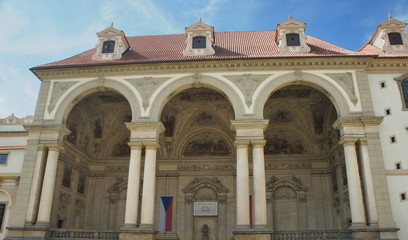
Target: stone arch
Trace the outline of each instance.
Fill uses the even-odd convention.
[[[327,96],[335,107],[337,112],[338,116],[346,116],[353,111],[352,108],[358,108],[359,104],[355,106],[349,98],[345,90],[338,84],[333,80],[323,77],[309,73],[298,73],[294,72],[270,78],[259,86],[255,93],[255,102],[258,104],[255,104],[254,111],[255,116],[263,119],[263,110],[267,100],[269,96],[273,94],[277,90],[290,85],[298,85],[300,84],[309,86],[321,92]],[[300,76],[302,80],[297,80]],[[359,107],[360,112],[362,107]]]
[[[235,119],[241,118],[244,114],[244,97],[240,90],[229,81],[225,79],[215,77],[203,74],[192,75],[184,76],[170,80],[165,84],[164,84],[154,92],[151,98],[149,115],[152,121],[159,121],[161,113],[168,101],[174,96],[180,92],[187,89],[196,87],[204,87],[209,88],[224,94],[232,106],[234,110],[235,115]]]
[[[140,114],[140,109],[141,105],[139,99],[141,99],[136,89],[132,89],[125,84],[119,81],[110,79],[106,79],[102,82],[98,79],[97,79],[83,83],[76,84],[70,89],[58,100],[56,109],[52,115],[50,115],[50,118],[53,118],[56,123],[60,123],[65,121],[73,107],[85,97],[93,93],[98,92],[111,90],[125,97],[130,105],[132,116],[132,120],[136,119]]]
[[[191,132],[181,141],[176,151],[177,156],[183,156],[183,151],[188,143],[192,138],[201,132],[209,131],[217,134],[223,138],[226,142],[228,145],[230,151],[230,155],[229,156],[233,154],[234,152],[234,148],[231,146],[234,146],[232,141],[230,137],[224,132],[220,131],[219,129],[206,127],[207,128],[201,128]]]

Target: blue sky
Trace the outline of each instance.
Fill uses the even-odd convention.
[[[99,0],[0,0],[0,118],[8,117],[12,112],[18,117],[34,114],[35,106],[41,82],[28,70],[31,67],[63,59],[95,47],[97,40],[96,33],[108,27],[113,22],[115,27],[124,31],[127,36],[156,35],[184,33],[184,28],[195,23],[200,16],[204,23],[215,26],[215,31],[221,32],[240,31],[275,30],[277,24],[287,20],[290,14],[295,19],[307,23],[306,34],[350,50],[357,50],[365,44],[374,32],[377,25],[387,20],[388,12],[397,20],[408,22],[408,0],[287,0],[283,1],[265,0]]]

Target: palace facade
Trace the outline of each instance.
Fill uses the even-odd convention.
[[[408,162],[407,158],[408,90],[408,36],[405,30],[407,24],[390,18],[379,25],[370,41],[358,51],[349,51],[304,34],[307,25],[291,18],[277,26],[275,31],[233,32],[216,32],[214,28],[199,21],[186,29],[186,34],[130,37],[112,26],[98,33],[98,44],[95,48],[64,60],[35,67],[30,70],[42,81],[33,123],[27,127],[29,137],[14,211],[7,239],[151,239],[210,240],[325,239],[408,239],[407,200]]]

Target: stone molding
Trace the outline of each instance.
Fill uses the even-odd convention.
[[[224,71],[229,72],[232,68],[235,71],[247,71],[251,72],[255,71],[268,69],[269,71],[284,70],[296,70],[300,68],[303,70],[313,70],[317,69],[322,70],[345,69],[364,69],[372,65],[374,60],[370,57],[328,57],[326,58],[294,59],[259,59],[226,60],[210,61],[186,62],[177,62],[158,65],[153,63],[149,64],[133,64],[101,66],[95,66],[83,67],[39,69],[33,70],[41,80],[49,80],[71,78],[91,77],[108,75],[111,76],[136,75],[149,75],[153,70],[156,74],[187,73],[200,71],[204,73],[216,71]],[[406,61],[399,62],[391,61],[386,63],[406,70],[407,65]]]

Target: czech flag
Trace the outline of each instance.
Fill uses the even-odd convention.
[[[161,196],[160,218],[160,222],[159,231],[162,232],[171,232],[172,230],[172,214],[173,200],[173,196]]]

